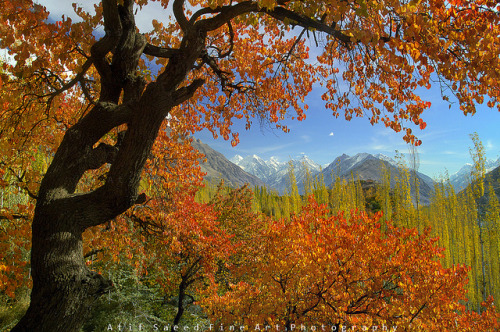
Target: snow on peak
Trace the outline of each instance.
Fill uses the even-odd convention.
[[[393,165],[395,165],[397,164],[395,160],[390,157],[386,156],[387,155],[381,154],[380,153],[375,155],[376,158],[387,162]]]
[[[260,162],[263,162],[264,160],[262,158],[255,154],[254,153],[251,157],[251,159],[254,159]]]
[[[244,158],[240,155],[236,154],[238,155],[236,155],[230,159],[230,161],[236,164],[237,164],[243,160]]]

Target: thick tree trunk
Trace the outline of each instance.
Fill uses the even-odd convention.
[[[95,301],[112,288],[112,283],[86,267],[83,255],[82,233],[88,228],[106,223],[122,213],[135,204],[142,203],[145,198],[137,192],[142,171],[162,123],[172,108],[190,98],[197,89],[203,84],[203,80],[195,80],[189,85],[180,87],[204,47],[205,34],[195,31],[186,35],[179,51],[183,56],[170,59],[169,63],[156,82],[150,83],[146,88],[144,80],[136,75],[137,64],[146,46],[146,39],[136,31],[133,13],[133,0],[124,0],[121,6],[114,0],[104,0],[103,4],[106,35],[92,47],[92,62],[101,77],[101,89],[99,102],[76,124],[67,131],[40,186],[32,229],[32,241],[31,262],[33,285],[30,305],[27,312],[12,331],[68,332],[80,330],[88,316]],[[111,164],[105,184],[93,191],[79,194],[74,192],[82,176],[86,171],[98,168],[105,164]],[[122,124],[128,124],[125,133],[113,146],[98,142],[104,135]],[[113,55],[111,63],[106,59],[111,51]]]
[[[123,0],[123,6],[115,0],[102,0],[103,12],[106,35],[91,47],[91,60],[100,77],[101,88],[99,102],[77,123],[67,131],[40,185],[32,228],[32,240],[31,263],[33,283],[30,306],[26,314],[12,331],[68,332],[79,331],[87,318],[96,299],[112,288],[112,283],[86,267],[83,255],[82,233],[88,228],[106,223],[136,204],[144,202],[144,195],[139,195],[138,190],[142,171],[163,122],[172,108],[191,98],[205,80],[196,79],[186,86],[185,79],[204,49],[206,33],[189,25],[190,31],[185,31],[180,48],[174,52],[151,47],[145,51],[147,44],[145,37],[137,32],[133,12],[134,0]],[[136,74],[139,59],[144,52],[153,52],[170,59],[157,81],[146,86],[144,79]],[[85,171],[101,168],[105,164],[111,165],[104,184],[95,190],[80,194],[74,192]],[[123,136],[113,146],[98,142],[102,137],[117,127],[124,124],[128,126]],[[182,1],[176,0],[176,16],[182,17]]]
[[[95,300],[102,294],[110,290],[112,286],[111,282],[106,280],[100,275],[91,271],[85,266],[82,254],[82,238],[81,230],[56,228],[51,230],[34,228],[33,235],[32,266],[33,276],[33,287],[30,306],[26,314],[12,331],[68,332],[73,331],[78,332],[88,316]],[[44,218],[54,218],[55,216],[37,214],[34,224],[45,223]]]
[[[91,224],[96,220],[82,220],[79,216],[86,218],[92,218],[92,211],[82,211],[82,203],[78,200],[69,200],[62,203],[56,200],[47,202],[39,200],[35,213],[32,229],[32,245],[31,258],[33,285],[30,307],[25,315],[12,331],[35,331],[60,332],[79,331],[87,318],[94,302],[101,295],[112,289],[112,283],[96,273],[89,270],[84,262],[82,246],[82,223]],[[96,208],[91,203],[88,208]]]

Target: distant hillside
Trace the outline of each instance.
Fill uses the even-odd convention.
[[[458,192],[466,188],[470,183],[470,177],[472,170],[472,164],[465,164],[459,171],[455,173],[450,176],[450,182],[453,186],[456,192]],[[486,160],[485,164],[486,172],[490,172],[494,170],[500,166],[500,158],[496,160]]]
[[[397,177],[400,176],[400,172],[395,161],[383,155],[373,155],[366,153],[360,153],[351,157],[345,154],[337,158],[328,166],[322,172],[326,186],[331,186],[336,175],[342,179],[351,179],[352,174],[357,180],[358,176],[360,180],[372,180],[381,184],[383,175],[383,166],[390,171],[391,177],[391,187],[394,187]],[[431,178],[417,171],[417,180],[419,184],[420,202],[423,204],[429,204],[434,182]],[[411,187],[412,194],[415,191],[413,178],[412,174]]]
[[[494,191],[498,199],[500,200],[500,166],[499,166],[490,171],[485,175],[484,184],[485,195],[484,195],[477,200],[475,201],[478,203],[480,210],[488,204],[487,190],[488,183],[491,182],[493,186]],[[463,195],[466,188],[457,193],[459,194],[457,195]],[[470,185],[469,183],[468,186]]]
[[[220,179],[224,179],[225,183],[230,186],[237,187],[241,186],[247,183],[253,186],[265,186],[265,183],[260,179],[253,175],[246,172],[230,161],[220,153],[210,147],[206,144],[202,143],[199,139],[192,140],[192,146],[199,151],[204,154],[207,160],[205,163],[201,163],[201,170],[207,173],[204,179],[207,181],[216,181]]]

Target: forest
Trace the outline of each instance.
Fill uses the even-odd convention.
[[[457,195],[446,180],[437,182],[430,205],[420,204],[411,169],[401,160],[401,174],[396,184],[362,182],[354,175],[327,188],[323,179],[308,177],[301,192],[291,166],[289,192],[284,196],[263,188],[230,188],[221,183],[204,183],[200,165],[204,157],[191,146],[193,134],[204,130],[236,146],[240,139],[233,123],[240,122],[247,128],[263,123],[289,134],[285,119],[302,122],[311,111],[305,97],[317,86],[323,89],[318,99],[333,118],[344,118],[346,127],[354,117],[394,130],[413,148],[423,144],[418,135],[427,126],[422,113],[434,111],[422,91],[433,87],[454,112],[450,117],[476,114],[480,104],[500,111],[500,6],[493,0],[99,0],[90,10],[73,3],[74,16],[52,17],[42,1],[6,0],[0,8],[0,46],[7,54],[0,66],[0,329],[13,332],[150,331],[320,330],[341,331],[498,331],[500,327],[499,301],[498,176],[485,176],[483,148],[477,135],[473,136],[471,185]],[[138,27],[139,11],[150,3],[158,6],[149,32]]]
[[[476,326],[485,331],[498,329],[500,316],[497,310],[500,288],[498,283],[500,248],[498,237],[500,206],[495,190],[500,187],[498,170],[486,174],[484,166],[484,146],[475,133],[472,138],[471,157],[474,165],[469,186],[457,194],[446,178],[436,181],[430,205],[419,204],[418,183],[408,160],[401,155],[397,158],[400,171],[392,187],[390,171],[382,162],[383,182],[360,180],[353,173],[350,181],[333,174],[333,187],[327,188],[322,177],[312,178],[308,173],[302,188],[298,188],[292,162],[289,166],[290,190],[284,195],[265,187],[228,188],[223,181],[200,182],[202,174],[191,173],[191,185],[181,187],[163,187],[159,193],[156,186],[158,174],[143,182],[147,197],[157,197],[135,211],[84,233],[89,244],[84,250],[86,263],[113,281],[114,289],[101,299],[81,331],[131,330],[172,330],[176,326],[208,330],[222,326],[253,329],[257,326],[309,327],[325,325],[338,330],[355,326],[419,331],[436,329],[467,331]],[[2,285],[1,330],[9,330],[27,307],[29,291],[30,197],[14,185],[16,179],[6,174],[3,179],[10,189],[2,191],[1,245],[3,254],[2,261]],[[38,152],[34,159],[41,172],[48,167],[48,157]]]

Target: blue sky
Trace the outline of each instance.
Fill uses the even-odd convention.
[[[403,133],[396,133],[382,124],[372,126],[366,118],[355,118],[348,122],[341,117],[334,119],[322,103],[319,91],[313,91],[305,100],[311,106],[304,121],[286,121],[291,133],[285,134],[269,127],[261,127],[257,121],[249,131],[245,130],[242,124],[235,124],[234,128],[240,132],[240,144],[233,148],[229,143],[220,139],[214,140],[208,132],[200,132],[195,136],[230,158],[237,154],[244,156],[255,153],[265,159],[274,156],[283,162],[304,154],[321,165],[327,165],[344,152],[350,156],[363,151],[374,154],[381,153],[394,158],[395,150],[407,154],[409,146],[402,139]],[[485,147],[488,158],[497,159],[500,155],[500,127],[500,112],[482,106],[474,116],[464,116],[455,104],[449,109],[447,103],[440,102],[439,91],[429,90],[426,94],[433,96],[432,107],[423,114],[423,118],[428,124],[424,130],[416,129],[415,133],[423,142],[418,149],[420,160],[420,171],[432,177],[437,177],[447,170],[451,174],[470,161],[469,147],[473,145],[469,135],[477,131]]]
[[[356,118],[348,122],[341,117],[335,120],[325,108],[320,96],[321,90],[313,90],[305,100],[310,107],[306,120],[301,122],[288,120],[284,123],[292,130],[287,135],[267,125],[261,126],[257,120],[249,131],[245,130],[243,122],[235,123],[234,130],[240,133],[240,144],[233,148],[230,143],[220,139],[214,140],[208,132],[198,132],[195,136],[230,158],[237,154],[244,156],[254,154],[266,159],[273,155],[283,162],[304,154],[321,165],[329,164],[338,156],[344,153],[351,155],[362,152],[379,153],[394,157],[395,150],[406,153],[409,147],[402,139],[403,133],[396,133],[382,125],[371,126],[366,118]],[[449,109],[448,104],[442,101],[439,92],[439,87],[430,90],[423,90],[422,98],[432,102],[432,107],[422,115],[427,124],[426,130],[415,129],[415,133],[423,143],[418,149],[420,157],[420,171],[432,177],[436,177],[448,170],[450,174],[455,173],[464,164],[470,162],[469,148],[472,144],[469,134],[477,132],[486,149],[487,158],[496,159],[500,157],[500,112],[480,105],[475,116],[464,116],[455,104]],[[46,6],[51,13],[51,19],[59,21],[61,14],[72,15],[71,1],[51,0],[37,0],[41,4]],[[160,19],[168,15],[158,15],[158,4],[144,8],[136,18],[140,31],[150,30],[152,18]],[[92,8],[96,0],[79,1],[86,8]]]

